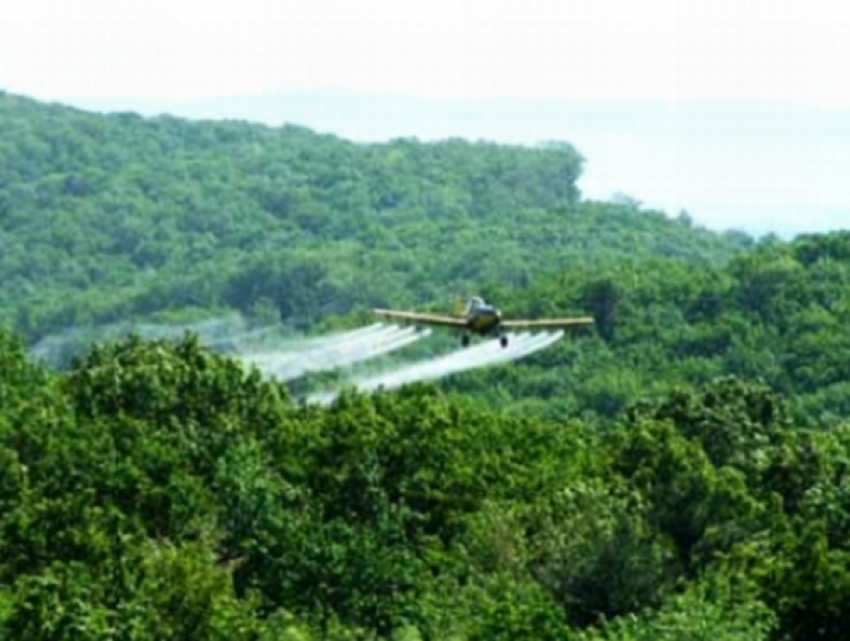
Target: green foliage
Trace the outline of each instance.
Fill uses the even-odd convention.
[[[8,373],[0,416],[0,633],[14,639],[305,639],[316,638],[595,639],[706,638],[842,638],[844,607],[850,597],[850,496],[845,489],[850,460],[848,427],[821,432],[795,427],[784,400],[766,386],[727,379],[640,403],[601,431],[592,422],[559,422],[495,413],[420,385],[392,395],[344,395],[329,409],[293,405],[285,390],[200,347],[192,336],[177,344],[132,338],[94,350],[63,375],[51,375],[25,361],[20,343],[6,337],[0,360]]]
[[[535,581],[521,580],[509,575],[494,574],[472,584],[463,590],[460,599],[463,616],[454,632],[456,637],[476,641],[494,639],[499,641],[522,640],[561,640],[569,630],[563,610],[559,608],[548,592]]]
[[[577,484],[555,495],[547,504],[538,508],[527,528],[532,534],[529,543],[533,573],[569,614],[571,621],[582,626],[595,622],[599,617],[614,617],[656,604],[672,582],[680,573],[672,546],[651,527],[646,509],[638,495],[625,495],[623,491],[611,486],[587,487]]]
[[[704,264],[719,264],[750,243],[676,223],[657,212],[640,212],[625,205],[580,203],[576,184],[584,161],[568,143],[552,143],[531,148],[450,140],[433,143],[399,139],[385,144],[356,144],[294,126],[272,128],[240,122],[191,122],[171,117],[146,119],[130,114],[97,115],[6,94],[0,96],[0,283],[0,325],[13,325],[31,341],[67,327],[123,321],[169,310],[231,307],[250,314],[261,299],[268,302],[264,313],[306,327],[329,315],[388,304],[409,306],[447,300],[454,292],[474,292],[484,279],[520,288],[568,268],[609,264],[622,257],[672,256]]]
[[[659,610],[645,617],[624,617],[610,621],[598,629],[577,637],[582,641],[679,641],[685,639],[692,641],[767,641],[776,629],[775,617],[751,589],[726,578],[709,577],[709,579],[695,584],[684,593],[670,598]]]
[[[695,268],[681,261],[667,259],[602,266],[590,273],[581,269],[538,281],[532,289],[499,291],[496,301],[514,316],[570,315],[578,308],[596,316],[598,325],[592,330],[571,332],[568,338],[543,353],[505,369],[469,373],[443,384],[444,388],[474,394],[494,407],[512,409],[532,398],[546,399],[544,414],[560,417],[583,416],[610,420],[640,400],[706,384],[725,375],[765,384],[787,398],[786,418],[803,424],[837,426],[847,417],[850,338],[850,326],[844,321],[850,308],[850,264],[843,249],[849,236],[841,232],[788,243],[766,241],[750,252],[734,258],[725,266]],[[754,420],[744,408],[728,412],[727,427],[717,426],[717,442],[703,442],[717,463],[718,448],[732,448],[740,454],[749,447],[745,438],[723,433],[742,420],[741,434]],[[705,409],[704,422],[727,401],[722,394]],[[755,395],[748,403],[765,403]]]
[[[357,145],[291,126],[275,129],[240,123],[192,123],[168,117],[146,120],[130,114],[98,116],[0,93],[0,278],[0,320],[33,340],[57,328],[146,317],[194,321],[218,310],[237,309],[254,318],[308,327],[353,325],[367,305],[439,305],[457,291],[479,291],[515,316],[558,316],[583,310],[599,322],[525,362],[385,395],[344,394],[329,409],[295,404],[286,388],[202,347],[197,337],[147,341],[135,336],[96,346],[56,374],[30,362],[22,340],[0,329],[0,639],[246,639],[582,639],[588,641],[703,639],[845,639],[850,587],[850,366],[846,357],[850,343],[850,234],[839,233],[786,243],[697,230],[685,215],[673,221],[626,198],[616,203],[581,202],[575,186],[583,161],[569,144],[524,148],[458,141]]]
[[[135,549],[126,557],[116,559],[117,566],[111,576],[97,577],[86,564],[75,562],[55,562],[42,574],[25,576],[15,584],[16,592],[10,616],[5,620],[5,631],[13,638],[56,640],[87,639],[132,639],[142,641],[165,639],[245,639],[256,639],[263,625],[251,600],[240,601],[234,597],[229,571],[216,565],[209,550],[193,544],[177,548],[166,543],[150,544]]]

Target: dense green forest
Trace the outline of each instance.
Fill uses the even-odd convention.
[[[447,383],[452,389],[488,396],[491,403],[523,411],[538,410],[553,416],[591,415],[612,418],[643,396],[661,394],[677,386],[701,385],[723,375],[764,382],[787,397],[796,419],[831,427],[850,416],[850,285],[850,232],[838,232],[829,235],[802,237],[789,244],[770,239],[721,267],[695,266],[676,260],[657,260],[590,271],[570,271],[559,279],[545,279],[523,292],[494,286],[491,295],[521,314],[560,314],[581,307],[597,317],[597,332],[584,332],[515,367],[467,374]]]
[[[846,612],[850,597],[850,503],[847,499],[850,435],[847,425],[822,432],[793,423],[783,399],[764,386],[727,379],[637,404],[604,428],[582,421],[558,422],[491,412],[480,402],[447,398],[429,387],[370,397],[345,395],[330,409],[293,405],[285,388],[204,349],[192,338],[178,344],[134,340],[96,349],[65,375],[50,374],[28,361],[22,345],[3,333],[0,348],[0,624],[3,638],[59,641],[75,639],[306,639],[310,638],[672,640],[847,639]]]
[[[0,638],[42,640],[277,639],[557,639],[587,641],[774,640],[850,639],[850,484],[850,233],[755,241],[741,233],[718,234],[694,226],[685,213],[672,220],[625,197],[608,203],[583,201],[576,185],[583,163],[578,152],[563,142],[527,148],[461,141],[356,144],[296,127],[92,114],[0,93],[0,328],[0,411]],[[209,319],[231,312],[308,332],[363,324],[372,305],[445,307],[457,293],[480,293],[516,317],[592,313],[598,322],[526,361],[369,397],[347,391],[328,409],[302,404],[289,389],[186,336],[181,341],[129,339],[88,349],[60,373],[33,361],[28,348],[53,332],[82,326]],[[306,389],[334,382],[333,373],[303,380]]]
[[[720,235],[692,227],[686,215],[674,223],[660,213],[637,213],[634,204],[581,203],[576,185],[583,162],[569,144],[551,143],[533,149],[457,140],[425,144],[410,139],[372,145],[356,144],[294,126],[274,128],[239,122],[192,122],[169,117],[145,119],[133,114],[98,115],[0,93],[0,324],[12,325],[30,341],[68,327],[142,317],[179,318],[189,310],[236,309],[250,315],[259,300],[269,301],[287,323],[306,328],[325,318],[375,306],[448,304],[456,294],[472,295],[485,279],[518,289],[580,265],[596,267],[657,256],[677,256],[699,265],[717,265],[753,243],[743,234]]]

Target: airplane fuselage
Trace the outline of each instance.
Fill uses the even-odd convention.
[[[478,304],[472,303],[466,313],[467,323],[467,330],[478,335],[490,335],[498,332],[501,325],[502,315],[500,311],[494,306],[481,303]]]

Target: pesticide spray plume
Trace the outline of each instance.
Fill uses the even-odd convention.
[[[283,380],[289,380],[309,371],[316,371],[333,368],[338,361],[344,360],[347,354],[356,353],[376,343],[385,342],[397,335],[399,330],[394,326],[381,326],[367,332],[355,331],[326,340],[318,339],[311,340],[311,344],[306,346],[291,346],[268,353],[249,357],[248,361],[254,363],[264,372]]]
[[[358,341],[366,340],[368,336],[388,330],[385,325],[378,323],[363,328],[324,336],[305,339],[290,339],[277,345],[273,351],[260,351],[241,355],[243,362],[250,365],[252,364],[264,371],[274,367],[278,367],[288,362],[294,362],[330,350],[337,350],[346,345],[354,344]]]
[[[255,342],[259,339],[263,339],[274,334],[279,329],[276,327],[263,327],[256,329],[242,332],[214,340],[204,341],[204,346],[215,351],[222,353],[233,353],[244,352],[251,349],[250,343]]]
[[[392,352],[412,343],[422,339],[430,333],[417,333],[414,328],[402,329],[391,327],[386,330],[355,341],[343,343],[330,350],[310,353],[287,363],[271,372],[274,376],[283,381],[293,380],[311,372],[331,370],[367,360]]]
[[[503,349],[497,340],[492,340],[436,358],[417,363],[377,375],[351,380],[355,388],[361,391],[372,391],[380,389],[393,389],[413,382],[438,379],[456,373],[498,364],[519,359],[541,350],[557,342],[564,335],[563,331],[541,333],[536,335],[525,333],[509,336],[509,346]],[[314,394],[307,398],[308,402],[324,405],[331,403],[338,395],[338,391],[327,391]]]
[[[247,320],[236,313],[189,323],[169,324],[121,322],[107,325],[85,325],[69,328],[44,337],[28,349],[30,358],[51,367],[62,369],[69,366],[73,358],[88,351],[94,343],[107,344],[114,343],[134,334],[148,340],[165,340],[177,342],[188,332],[195,334],[203,345],[222,351],[230,351],[238,348],[240,343],[265,330],[249,330]]]
[[[345,343],[360,339],[365,336],[385,330],[387,326],[380,322],[361,328],[308,338],[292,338],[278,344],[276,352],[299,353],[326,350]]]
[[[426,329],[419,331],[413,328],[409,328],[397,333],[384,343],[376,343],[369,346],[361,352],[349,354],[345,356],[345,362],[340,362],[337,366],[348,365],[372,359],[385,354],[388,354],[427,337],[432,333],[432,330]]]
[[[432,330],[418,331],[414,328],[401,328],[394,326],[376,325],[331,337],[311,340],[308,345],[301,345],[295,349],[247,356],[244,360],[250,364],[256,365],[261,371],[282,381],[289,381],[300,377],[310,372],[330,370],[368,360],[403,348],[430,335]]]

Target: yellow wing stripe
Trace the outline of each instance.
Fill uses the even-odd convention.
[[[412,322],[433,325],[456,327],[465,327],[467,323],[465,319],[454,318],[454,317],[431,314],[381,309],[374,309],[373,313],[380,316],[392,319]]]
[[[561,327],[590,325],[595,323],[595,319],[591,317],[580,317],[576,318],[551,319],[531,320],[514,320],[504,321],[500,324],[506,328],[523,328],[546,327]]]

